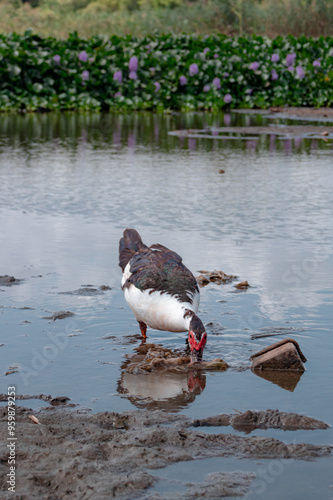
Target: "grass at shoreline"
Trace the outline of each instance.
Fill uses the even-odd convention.
[[[232,34],[237,32],[227,21],[224,15],[224,10],[213,2],[210,7],[200,4],[189,9],[184,7],[174,9],[138,10],[132,12],[120,10],[115,12],[105,11],[99,11],[92,13],[83,9],[74,12],[64,9],[52,9],[32,8],[26,3],[18,9],[13,9],[12,5],[0,3],[0,33],[16,32],[22,35],[26,29],[31,28],[41,36],[54,36],[58,38],[67,38],[69,33],[76,31],[83,37],[90,37],[96,35],[116,35],[121,36],[125,35],[142,36],[157,32],[164,33],[193,33],[197,34],[220,33]]]
[[[70,32],[77,31],[80,36],[89,37],[96,35],[123,35],[144,36],[154,33],[189,33],[198,34],[223,33],[231,36],[255,33],[272,37],[290,34],[297,36],[304,34],[315,37],[324,36],[333,36],[333,2],[328,0],[286,0],[279,2],[272,0],[264,0],[260,2],[253,0],[227,0],[185,1],[173,8],[149,8],[149,1],[141,8],[133,10],[119,9],[113,11],[109,8],[98,7],[103,0],[73,0],[40,0],[40,7],[32,8],[29,3],[22,4],[20,0],[0,0],[0,33],[16,32],[22,35],[26,29],[31,28],[41,36],[54,36],[58,38],[66,38]],[[241,11],[237,6],[241,5]]]

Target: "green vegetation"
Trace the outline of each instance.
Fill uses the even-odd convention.
[[[40,35],[67,38],[69,33],[76,31],[82,36],[90,37],[94,35],[131,35],[141,37],[157,32],[164,33],[191,33],[202,34],[223,33],[231,36],[255,33],[272,37],[290,34],[294,36],[306,35],[316,37],[333,35],[333,0],[151,0],[0,0],[0,33],[16,32],[22,35],[29,26]]]
[[[333,38],[279,37],[273,40],[260,36],[229,38],[224,35],[199,36],[193,35],[162,35],[139,38],[129,37],[93,37],[89,39],[80,38],[76,33],[70,35],[68,39],[42,38],[28,31],[23,35],[0,35],[0,110],[25,110],[29,111],[63,109],[93,110],[108,109],[122,111],[144,109],[165,110],[176,109],[189,110],[200,109],[215,110],[227,107],[266,108],[270,106],[330,106],[333,102]]]

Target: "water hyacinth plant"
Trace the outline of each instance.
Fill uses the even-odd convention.
[[[278,75],[277,71],[273,68],[271,71],[271,79],[274,81],[278,80]]]
[[[119,83],[123,82],[122,81],[122,71],[120,70],[118,70],[114,72],[113,76],[113,80],[118,82]]]
[[[302,65],[301,67],[300,65],[296,67],[296,72],[297,76],[299,79],[303,79],[305,75],[304,71],[302,67]]]
[[[199,69],[197,64],[196,63],[192,63],[189,68],[189,72],[190,76],[193,76],[198,74],[199,73]]]
[[[255,61],[256,62],[252,62],[249,67],[249,69],[253,70],[254,71],[258,70],[259,66],[259,63]]]
[[[0,35],[0,110],[64,110],[68,109],[87,110],[127,110],[146,109],[161,110],[216,110],[226,108],[267,108],[271,106],[316,106],[333,105],[333,38],[279,37],[273,40],[259,36],[232,38],[221,35],[211,35],[204,38],[196,35],[157,35],[140,38],[113,36],[109,39],[95,36],[90,39],[81,39],[75,32],[63,41],[53,38],[42,38],[28,31],[23,35]]]
[[[89,72],[88,70],[84,70],[82,73],[82,81],[87,81],[89,78]]]
[[[130,73],[136,73],[138,69],[139,65],[138,59],[136,56],[132,56],[129,61],[128,66]]]
[[[81,62],[87,62],[88,60],[88,55],[86,51],[84,50],[79,53],[78,58]]]
[[[213,80],[213,84],[218,90],[221,89],[221,81],[219,77],[215,77]]]
[[[286,63],[288,67],[293,66],[296,59],[296,53],[291,53],[286,56]]]
[[[179,82],[181,86],[183,86],[187,84],[187,80],[186,76],[182,75],[179,78]]]

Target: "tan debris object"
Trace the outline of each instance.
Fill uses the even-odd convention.
[[[304,372],[305,368],[303,363],[307,361],[298,344],[295,340],[288,338],[271,345],[250,357],[252,361],[252,370],[285,370],[297,372]]]

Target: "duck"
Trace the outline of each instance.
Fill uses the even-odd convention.
[[[202,361],[204,348],[207,342],[207,334],[204,326],[197,314],[200,301],[200,294],[198,285],[195,278],[189,269],[183,264],[182,259],[177,253],[160,244],[154,244],[149,247],[143,243],[140,234],[134,229],[125,229],[119,243],[119,265],[123,271],[121,284],[125,299],[133,313],[139,325],[144,342],[147,337],[147,326],[155,330],[174,332],[188,332],[187,340],[191,353],[190,359],[192,363]]]

